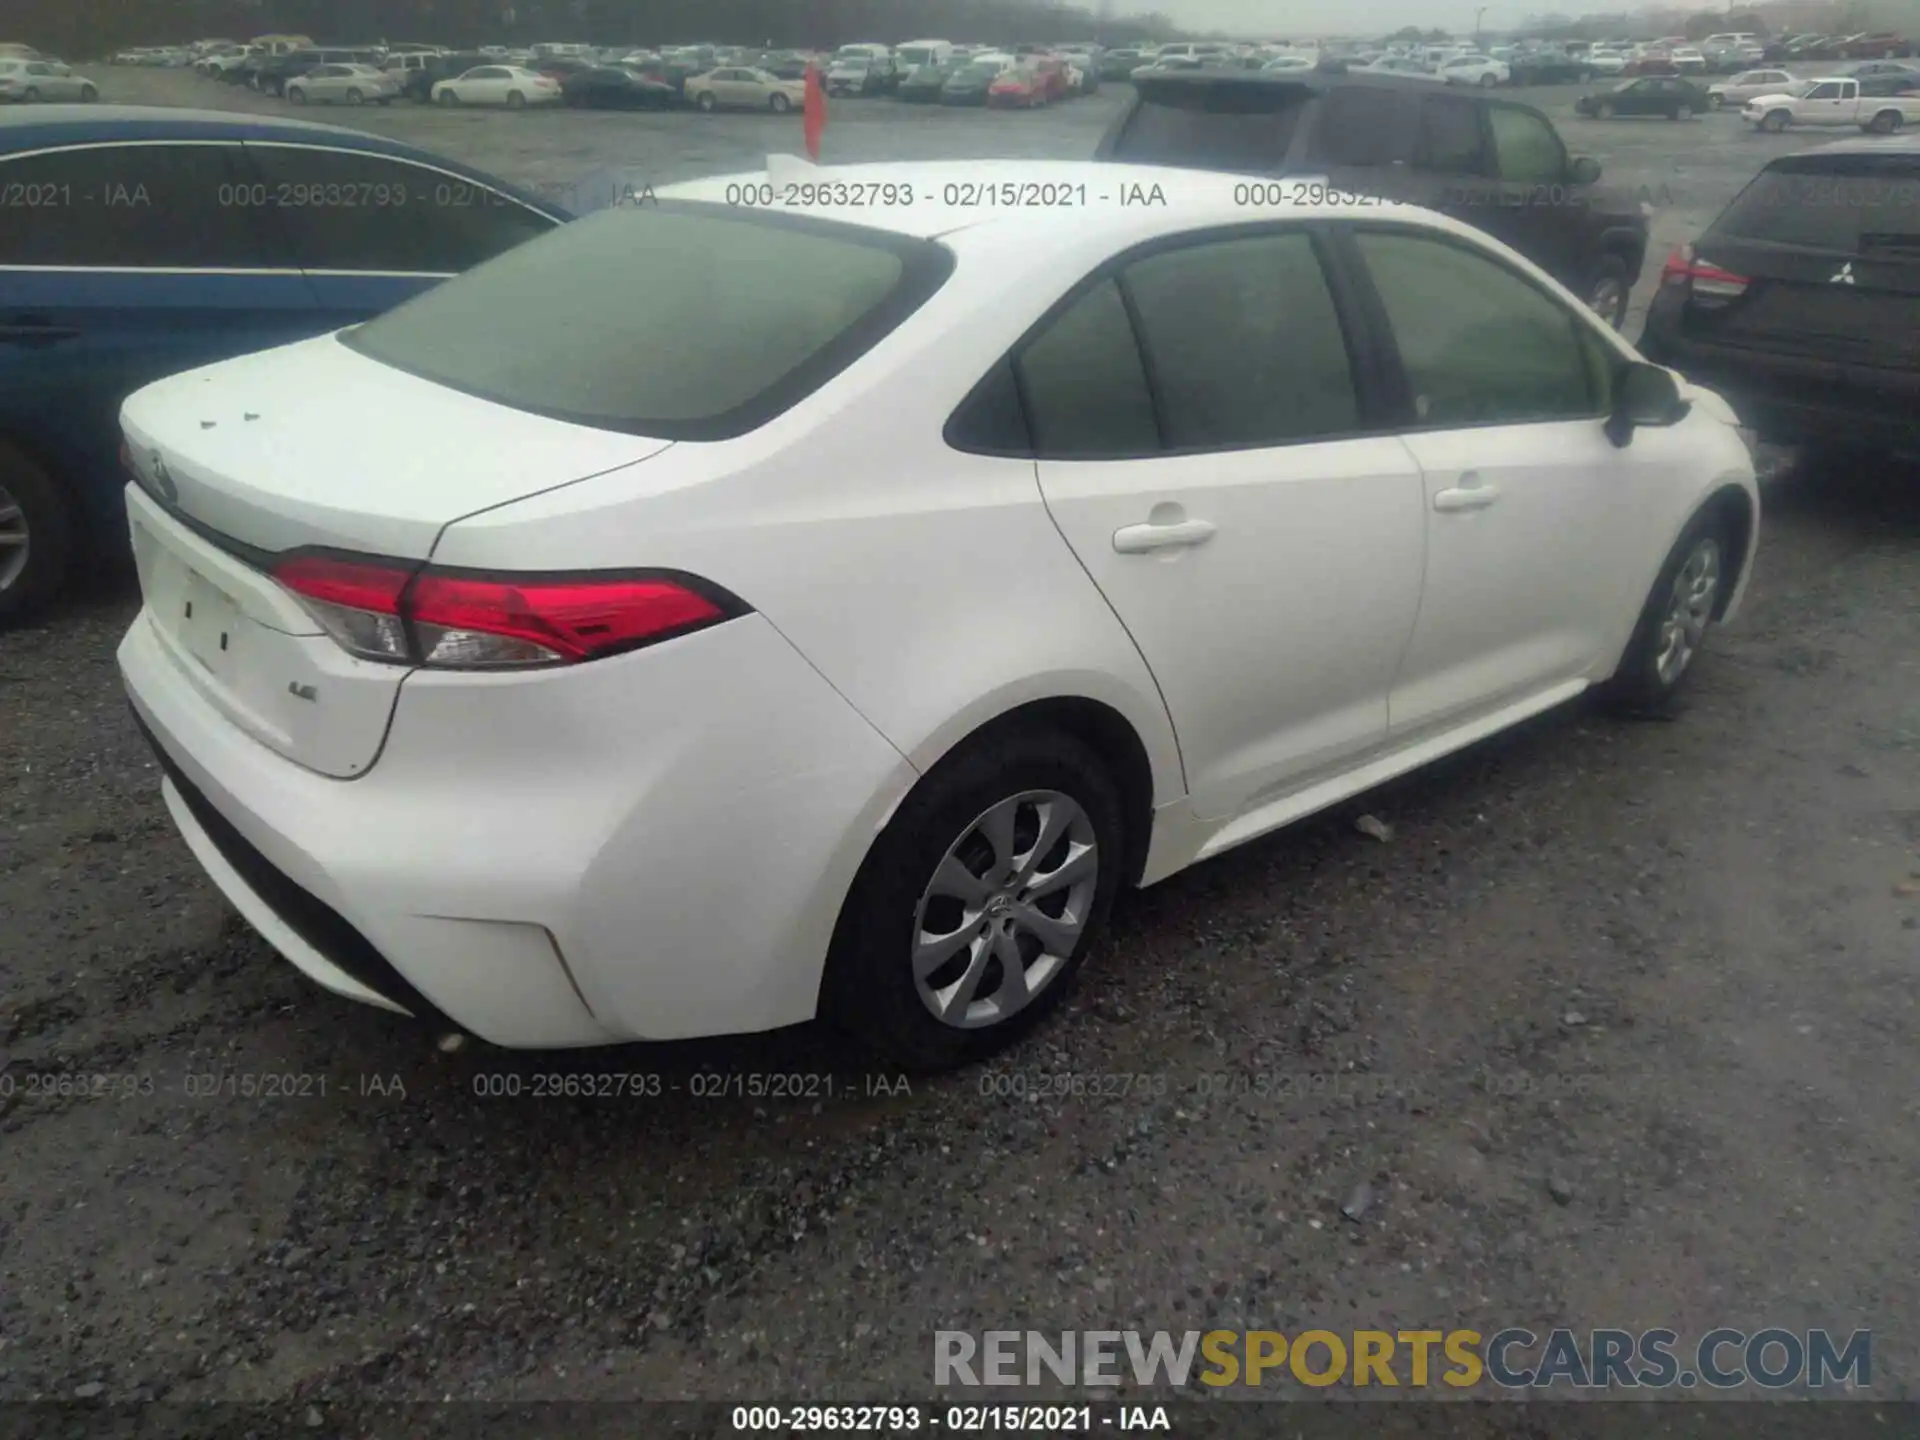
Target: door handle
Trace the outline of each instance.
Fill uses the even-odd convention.
[[[1447,513],[1462,512],[1483,509],[1496,503],[1500,494],[1496,486],[1475,482],[1464,485],[1440,490],[1434,495],[1433,506],[1436,511]],[[1467,480],[1474,480],[1469,476],[1462,476]]]
[[[1197,546],[1211,539],[1215,533],[1215,525],[1203,520],[1187,520],[1169,523],[1146,523],[1123,527],[1113,534],[1113,545],[1116,552],[1123,554],[1140,554],[1166,549]]]
[[[50,322],[21,317],[6,323],[0,323],[0,342],[30,346],[48,345],[63,340],[77,338],[82,332],[76,327],[57,325]]]

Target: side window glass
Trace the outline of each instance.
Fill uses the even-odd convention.
[[[239,145],[112,145],[50,152],[0,162],[0,194],[8,200],[0,220],[0,266],[68,266],[152,268],[264,269],[290,267],[269,229],[247,205],[249,177]]]
[[[1808,98],[1818,100],[1836,98],[1839,92],[1839,86],[1830,83],[1817,86],[1810,92]]]
[[[1480,175],[1485,173],[1479,106],[1472,100],[1443,96],[1423,97],[1421,108],[1421,130],[1424,168],[1440,173]]]
[[[1603,412],[1603,396],[1594,389],[1591,354],[1583,345],[1579,318],[1569,309],[1496,261],[1455,244],[1405,232],[1361,231],[1355,240],[1381,301],[1412,393],[1416,422],[1429,426],[1512,424],[1596,416]]]
[[[1334,164],[1371,167],[1411,161],[1411,130],[1401,96],[1391,91],[1376,91],[1370,87],[1350,86],[1331,89],[1322,99],[1316,126],[1317,147],[1322,160]]]
[[[1558,135],[1547,121],[1524,110],[1497,104],[1488,108],[1499,177],[1505,181],[1537,185],[1556,184],[1564,179],[1566,165],[1564,149]]]
[[[1125,271],[1124,281],[1139,320],[1143,345],[1158,385],[1165,445],[1177,449],[1273,445],[1351,432],[1359,428],[1359,406],[1343,332],[1310,238],[1297,232],[1187,246],[1141,259]]]
[[[555,222],[512,199],[435,170],[373,154],[253,143],[248,147],[281,224],[288,230],[302,269],[439,274],[457,273],[551,230]]]
[[[1043,458],[1114,458],[1157,454],[1160,441],[1150,393],[1131,324],[1116,283],[1109,279],[1096,284],[1022,349],[1015,362],[1026,407],[1036,453]]]

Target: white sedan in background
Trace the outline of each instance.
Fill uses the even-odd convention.
[[[505,65],[486,65],[471,69],[458,76],[435,83],[430,92],[433,102],[444,105],[503,105],[513,108],[562,102],[563,94],[559,83],[551,78],[521,67]]]
[[[1439,78],[1449,85],[1471,85],[1489,88],[1507,83],[1511,77],[1508,64],[1485,55],[1469,54],[1454,57],[1442,63],[1438,71]]]
[[[1708,86],[1708,93],[1715,108],[1738,108],[1761,96],[1788,92],[1801,81],[1785,69],[1768,68],[1747,71],[1730,76],[1727,80]]]
[[[94,83],[61,62],[52,60],[8,58],[0,60],[0,100],[28,103],[78,101],[91,103],[98,100],[98,91]]]
[[[1316,67],[1315,61],[1305,56],[1295,55],[1281,55],[1268,60],[1261,68],[1263,74],[1312,72]]]
[[[555,1047],[769,1029],[823,1015],[913,1067],[956,1065],[1007,1043],[1059,1001],[1123,886],[1148,885],[1590,691],[1637,714],[1670,708],[1711,626],[1736,609],[1760,528],[1752,460],[1726,403],[1640,356],[1545,272],[1473,227],[1417,206],[1327,203],[1246,212],[1235,175],[1085,162],[813,166],[666,186],[674,206],[616,207],[559,228],[360,326],[166,378],[125,401],[129,513],[144,603],[117,653],[131,700],[162,764],[167,808],[213,882],[284,956],[325,988],[510,1046]],[[935,197],[1030,186],[1161,194],[1165,205],[1056,209],[858,203],[894,189]],[[812,178],[847,182],[850,204],[778,214],[727,197]]]
[[[1669,57],[1676,70],[1682,74],[1703,74],[1709,69],[1709,63],[1704,53],[1698,47],[1676,47],[1671,51]]]
[[[720,109],[746,109],[785,113],[804,105],[805,80],[783,80],[764,70],[753,67],[722,67],[686,80],[682,91],[686,102],[704,111]]]
[[[1613,76],[1623,73],[1629,59],[1624,53],[1609,49],[1594,49],[1588,51],[1582,58],[1582,63],[1595,75]]]
[[[401,92],[399,76],[365,64],[324,64],[286,83],[285,96],[292,104],[335,103],[358,105],[366,103],[390,104]]]
[[[1422,79],[1440,83],[1442,78],[1435,69],[1423,61],[1410,56],[1389,56],[1380,57],[1361,68],[1366,72],[1392,74],[1414,79]]]

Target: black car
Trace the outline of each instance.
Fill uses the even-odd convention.
[[[430,103],[433,85],[440,81],[456,77],[471,69],[492,63],[488,57],[473,52],[426,56],[419,65],[408,65],[400,74],[402,97],[418,103]]]
[[[946,82],[965,67],[965,62],[950,61],[944,64],[926,65],[915,68],[900,80],[896,93],[900,101],[912,103],[940,103]]]
[[[1591,66],[1579,57],[1559,52],[1537,51],[1517,55],[1508,62],[1511,83],[1521,86],[1563,83],[1590,79],[1594,72]]]
[[[339,64],[363,64],[379,66],[384,58],[382,52],[373,49],[325,47],[291,51],[283,55],[266,57],[248,78],[249,86],[265,94],[284,96],[287,82],[305,74],[322,65]]]
[[[561,81],[563,98],[567,105],[579,108],[614,109],[667,109],[679,105],[680,92],[664,81],[621,66],[588,67],[568,76]]]
[[[1619,116],[1664,116],[1673,120],[1705,113],[1714,107],[1712,98],[1705,88],[1677,76],[1642,76],[1581,97],[1575,103],[1576,112],[1582,116],[1603,119]]]
[[[1684,247],[1667,264],[1639,346],[1645,355],[1721,392],[1762,439],[1782,443],[1885,444],[1899,451],[1920,451],[1920,179],[1920,139],[1848,140],[1772,160],[1691,247]]]
[[[1101,160],[1282,176],[1313,176],[1334,190],[1366,193],[1440,210],[1494,235],[1551,273],[1617,328],[1648,246],[1648,218],[1635,198],[1610,194],[1597,186],[1601,168],[1591,157],[1571,157],[1548,117],[1528,105],[1486,94],[1443,90],[1432,83],[1385,74],[1306,72],[1252,75],[1214,72],[1141,74],[1134,81],[1135,95],[1109,129],[1095,153]]]

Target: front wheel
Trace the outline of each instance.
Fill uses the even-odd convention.
[[[1665,716],[1672,714],[1682,683],[1692,671],[1706,631],[1723,607],[1724,591],[1735,565],[1730,527],[1722,515],[1709,513],[1696,517],[1676,543],[1660,572],[1615,675],[1599,688],[1599,697],[1610,709],[1629,714]]]
[[[1595,112],[1596,117],[1603,120],[1607,120],[1613,118],[1616,112],[1612,102],[1602,101],[1597,106]]]
[[[444,107],[451,107],[459,104],[459,99],[456,93],[450,89],[444,89],[438,93],[437,103]]]
[[[345,99],[350,106],[361,106],[364,102],[364,97],[361,91],[356,88],[346,90]]]
[[[1787,129],[1791,119],[1790,113],[1784,110],[1776,110],[1765,115],[1758,123],[1758,128],[1765,133],[1781,133]]]
[[[1479,84],[1482,88],[1489,89],[1494,88],[1498,83],[1497,77],[1491,73],[1487,73],[1480,76]]]
[[[517,110],[523,108],[526,102],[525,96],[518,90],[509,92],[507,99],[508,108]]]
[[[928,773],[878,837],[850,892],[837,927],[823,992],[824,1013],[897,1062],[919,1070],[947,1069],[990,1054],[1017,1039],[1059,1003],[1106,920],[1124,863],[1123,807],[1119,793],[1100,757],[1077,738],[1051,730],[1018,728],[971,741]]]
[[[696,107],[704,113],[711,113],[717,108],[717,102],[713,92],[701,92],[696,99]]]
[[[98,89],[89,84],[83,87],[81,93],[81,99],[83,103],[93,103],[98,101],[99,95]]]
[[[285,98],[294,105],[304,105],[307,100],[307,92],[303,89],[295,87],[287,90]]]
[[[1600,258],[1588,280],[1585,290],[1587,303],[1591,311],[1617,331],[1624,325],[1631,291],[1631,280],[1625,260],[1618,255],[1608,254]]]
[[[775,93],[770,98],[769,103],[771,111],[776,114],[787,114],[791,109],[791,101],[785,94]]]
[[[37,87],[29,86],[23,91],[23,101],[30,103],[38,102],[41,97],[41,93]]]

